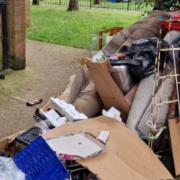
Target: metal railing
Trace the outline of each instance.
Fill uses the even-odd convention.
[[[0,37],[1,41],[0,43],[2,43],[0,50],[1,57],[0,58],[0,70],[9,68],[9,64],[8,51],[9,50],[8,45],[8,37],[7,20],[7,2],[5,0],[1,0],[0,3],[0,18],[1,24],[0,26],[1,30],[0,30],[1,32]]]
[[[154,0],[100,0],[100,2],[99,4],[95,4],[94,1],[96,0],[78,0],[79,6],[79,7],[96,8],[113,9],[126,10],[143,11],[148,11],[152,10],[152,8],[154,4]],[[69,0],[41,0],[41,3],[44,4],[54,5],[67,6],[68,8]]]

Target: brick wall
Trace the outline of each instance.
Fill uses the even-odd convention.
[[[1,44],[2,40],[2,29],[0,28],[0,69],[2,69],[2,63],[3,59],[2,54],[3,51],[2,46],[2,42]],[[1,13],[0,15],[0,27],[2,26]]]
[[[16,70],[25,69],[26,59],[25,53],[26,55],[26,29],[28,17],[28,10],[27,6],[28,4],[28,0],[7,0],[7,10],[8,22],[8,26],[9,46],[9,53],[10,63],[10,67]]]

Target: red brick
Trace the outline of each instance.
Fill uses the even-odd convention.
[[[27,14],[29,17],[29,15],[26,11],[28,10],[27,3],[28,0],[9,0],[8,3],[8,22],[9,42],[9,54],[11,58],[12,64],[17,67],[13,67],[11,68],[17,69],[21,69],[25,67],[25,55],[26,49],[25,42],[26,38]],[[13,60],[12,58],[13,56]]]

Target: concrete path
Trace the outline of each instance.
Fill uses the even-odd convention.
[[[35,122],[32,117],[32,115],[35,110],[34,108],[28,107],[24,104],[13,99],[9,97],[10,95],[17,96],[26,100],[32,100],[38,98],[43,98],[43,103],[45,104],[51,96],[56,96],[61,93],[66,86],[68,82],[70,76],[78,71],[80,66],[80,59],[88,52],[85,50],[79,49],[40,42],[27,40],[27,66],[26,70],[20,71],[16,71],[8,70],[6,73],[6,80],[0,82],[0,137],[6,136],[18,131],[26,128],[30,128]]]

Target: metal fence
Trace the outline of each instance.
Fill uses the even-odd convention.
[[[152,10],[152,8],[154,4],[154,0],[100,0],[100,3],[98,4],[94,4],[95,0],[78,0],[79,3],[79,7],[96,8],[114,9],[125,10],[143,11],[148,11]],[[69,2],[69,0],[41,0],[41,3],[46,4],[53,5],[68,6]]]

